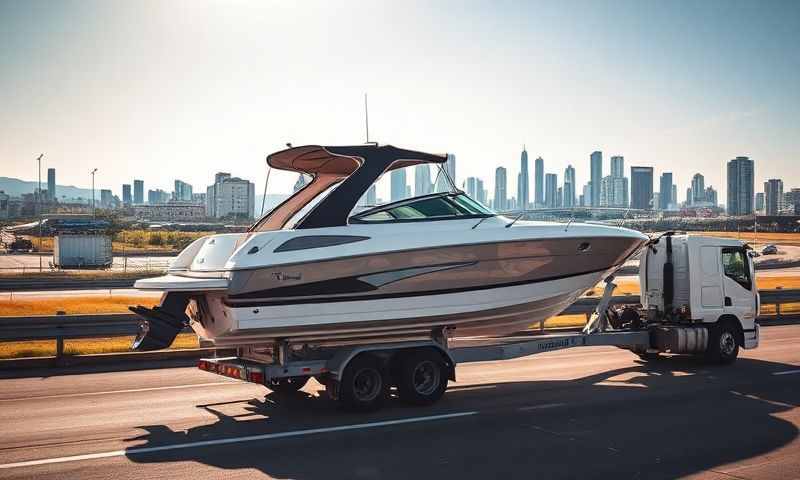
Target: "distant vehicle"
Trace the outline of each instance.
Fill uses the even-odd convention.
[[[32,241],[27,239],[21,238],[17,238],[9,245],[8,250],[10,252],[29,252],[33,251],[33,245]]]
[[[769,244],[764,247],[761,252],[764,255],[773,255],[778,253],[778,251],[777,246],[773,244]]]

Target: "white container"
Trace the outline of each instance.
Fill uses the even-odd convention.
[[[109,267],[112,263],[112,243],[110,235],[88,234],[60,234],[55,237],[53,254],[55,267],[64,268],[88,268]]]

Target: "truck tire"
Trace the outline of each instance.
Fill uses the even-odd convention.
[[[440,399],[446,390],[448,381],[446,366],[440,354],[430,349],[420,349],[408,353],[401,357],[397,377],[398,397],[405,403],[412,405],[431,405]]]
[[[731,364],[736,360],[740,347],[740,340],[741,336],[737,324],[730,320],[723,320],[710,328],[709,337],[709,342],[706,353],[706,359],[710,362],[720,364]]]
[[[277,394],[288,394],[296,392],[303,388],[309,379],[308,375],[307,376],[292,377],[277,379],[270,382],[267,386],[272,391]]]
[[[344,371],[338,386],[338,402],[343,409],[351,411],[364,412],[375,411],[381,407],[388,393],[388,382],[383,368],[379,359],[371,355],[362,354],[355,357],[347,366]]]

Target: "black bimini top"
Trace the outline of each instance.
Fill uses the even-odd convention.
[[[425,163],[444,163],[447,159],[447,154],[433,154],[397,148],[390,145],[381,146],[368,144],[357,146],[317,146],[313,145],[289,148],[269,155],[267,161],[270,166],[277,169],[299,172],[313,176],[312,181],[254,224],[249,231],[266,231],[279,229],[301,209],[323,191],[337,183],[341,183],[323,199],[295,225],[296,229],[320,228],[347,225],[349,215],[359,200],[375,181],[387,171]]]

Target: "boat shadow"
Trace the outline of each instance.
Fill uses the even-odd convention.
[[[148,425],[127,451],[128,459],[138,464],[189,462],[225,470],[249,470],[280,478],[399,478],[441,476],[471,478],[530,477],[532,472],[543,478],[615,477],[624,478],[672,478],[694,474],[780,450],[799,438],[796,425],[781,415],[800,406],[799,375],[777,376],[772,373],[798,368],[792,365],[749,359],[739,359],[735,368],[710,366],[691,358],[672,358],[662,361],[616,369],[573,380],[521,381],[452,387],[437,405],[425,408],[405,407],[392,398],[382,411],[369,414],[352,414],[339,411],[332,401],[309,385],[306,391],[288,395],[269,393],[263,398],[196,406],[209,413],[209,423],[178,431],[166,425]],[[364,426],[343,432],[324,429],[417,417],[443,415],[471,411],[481,412],[466,417],[380,427]],[[299,432],[320,429],[324,431],[282,436],[282,432]],[[227,445],[218,443],[222,438],[231,440]]]

